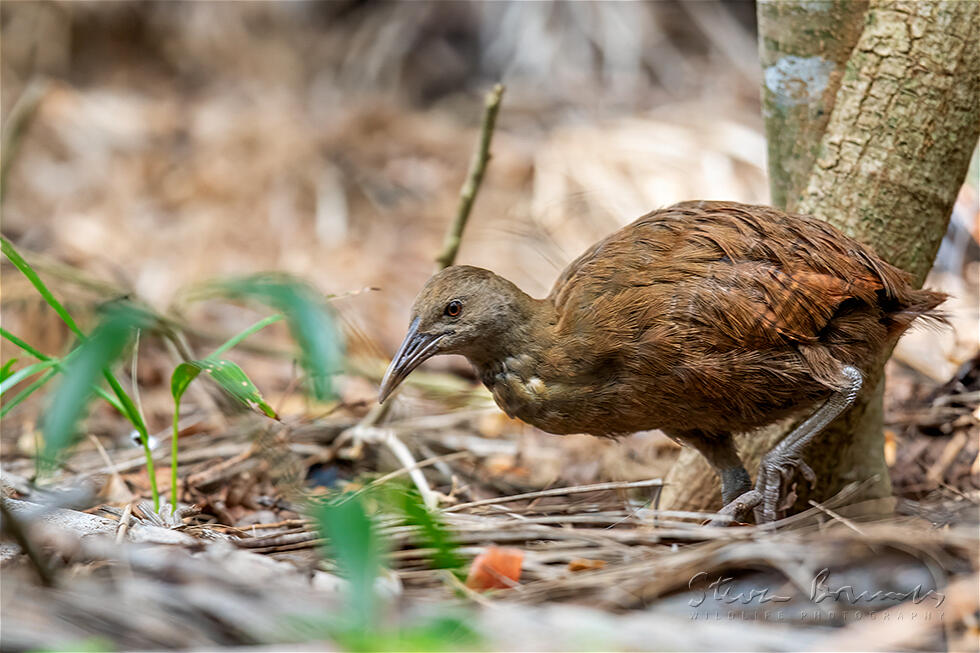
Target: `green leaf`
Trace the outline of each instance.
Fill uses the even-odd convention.
[[[460,570],[464,564],[464,560],[456,553],[457,547],[450,532],[438,518],[425,506],[419,493],[413,489],[399,489],[400,499],[397,505],[404,514],[406,523],[419,529],[420,548],[432,548],[434,552],[430,558],[430,565],[434,568]]]
[[[175,402],[179,402],[189,385],[201,372],[201,368],[191,363],[182,363],[176,367],[172,374],[171,383],[171,392]]]
[[[0,327],[0,335],[41,361],[52,361],[54,365],[52,371],[45,375],[40,383],[32,384],[26,391],[21,393],[7,404],[5,404],[0,416],[4,415],[18,403],[24,400],[34,391],[40,387],[57,372],[63,370],[65,366],[79,350],[77,348],[61,360],[43,354],[24,341]],[[134,404],[112,375],[105,369],[103,374],[115,391],[117,395],[110,394],[100,387],[96,386],[95,392],[131,422],[138,430],[141,426],[145,431],[145,425]],[[125,404],[119,398],[120,394],[128,400]]]
[[[200,360],[183,362],[175,368],[171,378],[171,391],[174,401],[174,408],[172,424],[173,431],[171,449],[171,500],[176,509],[177,501],[177,475],[180,402],[189,385],[203,372],[215,381],[222,389],[247,406],[258,408],[270,418],[278,419],[274,410],[264,399],[256,387],[241,368],[232,361],[210,358]]]
[[[24,380],[34,375],[57,366],[60,362],[56,360],[40,361],[5,376],[4,380],[0,384],[0,396]]]
[[[213,359],[218,357],[258,331],[270,325],[283,319],[285,316],[281,314],[276,314],[265,318],[247,328],[224,343],[207,357]]]
[[[13,365],[17,362],[18,358],[11,358],[8,362],[4,364],[2,368],[0,368],[0,383],[10,377],[13,373]]]
[[[342,341],[330,311],[322,297],[309,285],[285,275],[262,275],[239,280],[226,281],[210,286],[213,291],[231,298],[240,299],[254,299],[270,306],[284,314],[294,339],[300,347],[300,362],[306,372],[312,393],[317,399],[324,400],[334,396],[330,377],[340,370],[343,353]]]
[[[335,560],[341,574],[350,582],[350,618],[352,626],[359,630],[374,629],[378,614],[374,591],[374,582],[380,571],[383,546],[381,539],[359,496],[351,496],[339,501],[314,505],[313,515],[320,533],[326,540],[326,554]]]
[[[110,307],[103,319],[90,336],[70,355],[70,359],[64,367],[64,375],[54,393],[49,408],[44,417],[43,428],[45,443],[44,460],[49,463],[54,461],[58,454],[72,443],[75,437],[77,423],[83,416],[87,406],[95,391],[95,385],[99,376],[111,377],[107,367],[119,357],[133,333],[134,328],[145,325],[147,319],[145,314],[124,305]]]
[[[45,374],[26,387],[12,399],[5,403],[0,411],[0,418],[5,417],[10,411],[29,397],[34,392],[41,387],[57,374],[58,369],[51,369]]]
[[[181,363],[173,372],[171,380],[171,391],[175,401],[179,402],[190,383],[202,372],[214,380],[222,389],[247,406],[257,408],[270,418],[277,419],[277,414],[262,396],[258,389],[241,368],[236,364],[227,360],[206,358],[206,359]]]
[[[28,279],[43,298],[75,334],[84,342],[86,337],[63,306],[52,294],[33,269],[20,255],[6,238],[0,237],[0,245],[3,253]],[[118,401],[112,401],[104,391],[98,390],[99,395],[104,397],[123,414],[142,434],[146,435],[146,426],[135,404],[108,369],[104,369],[102,374],[114,392]],[[53,360],[18,337],[0,328],[0,335],[42,361]],[[145,324],[149,321],[147,315],[129,307],[124,310],[134,319],[134,323]],[[147,463],[152,467],[152,461]]]
[[[98,393],[115,407],[122,415],[128,419],[139,432],[144,435],[148,432],[142,416],[138,408],[132,398],[127,394],[118,381],[111,373],[108,369],[103,369],[102,374],[113,391],[115,396],[109,395],[103,392]],[[134,329],[145,323],[134,324]]]
[[[11,243],[5,238],[0,237],[0,248],[2,252],[21,273],[29,280],[45,301],[74,333],[80,337],[84,337],[84,335],[62,304],[58,301],[33,269],[13,247]]]
[[[0,336],[8,340],[29,354],[38,359],[43,361],[51,359],[50,357],[42,353],[18,337],[6,330],[0,327]]]

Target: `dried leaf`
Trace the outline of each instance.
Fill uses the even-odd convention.
[[[569,561],[568,566],[569,571],[574,572],[600,569],[604,568],[607,564],[605,560],[599,560],[583,558],[576,558]]]
[[[494,589],[507,589],[517,585],[521,574],[524,552],[518,549],[491,546],[477,556],[472,565],[465,584],[468,588],[478,591],[484,591]]]

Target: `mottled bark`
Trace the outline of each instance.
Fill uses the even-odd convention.
[[[817,152],[805,185],[796,186],[791,173],[772,184],[782,184],[798,210],[826,220],[849,235],[872,246],[886,260],[910,272],[919,285],[925,278],[942,238],[980,130],[980,4],[973,0],[958,2],[888,2],[873,0],[868,8],[864,28],[846,64],[829,119],[820,136],[814,134],[813,121],[804,120],[796,135],[808,133],[815,139]],[[855,407],[826,430],[811,448],[807,458],[819,479],[814,489],[800,488],[800,508],[808,497],[821,500],[839,491],[848,482],[878,476],[878,484],[867,487],[866,498],[889,495],[890,485],[883,456],[882,409],[883,380],[879,372],[868,379]],[[663,504],[672,508],[711,508],[720,504],[715,475],[694,452],[684,451],[667,479]],[[762,454],[786,433],[786,424],[736,438],[747,467],[753,473]],[[813,151],[804,142],[794,143],[786,156],[804,156]]]
[[[762,68],[762,96],[768,148],[768,162],[772,205],[794,210],[798,192],[806,184],[818,154],[820,139],[830,118],[836,96],[849,56],[863,29],[867,0],[760,0],[757,6],[759,29],[759,55]]]
[[[869,14],[867,25],[849,61],[832,116],[820,143],[820,154],[799,202],[799,210],[823,218],[849,235],[873,246],[882,258],[910,272],[921,286],[934,260],[980,132],[980,4],[974,0],[942,2],[883,3]]]

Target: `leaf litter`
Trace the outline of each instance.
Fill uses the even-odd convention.
[[[152,102],[136,91],[54,82],[46,86],[5,199],[5,230],[44,250],[24,254],[81,323],[98,303],[130,293],[177,319],[192,348],[206,352],[259,317],[246,305],[188,301],[179,288],[242,270],[281,269],[308,279],[326,296],[370,286],[384,290],[333,300],[350,345],[334,398],[296,391],[306,362],[291,354],[287,326],[277,326],[221,355],[257,382],[249,400],[280,415],[281,423],[224,409],[205,386],[188,388],[177,426],[180,444],[175,471],[170,469],[173,357],[165,344],[148,340],[141,351],[139,382],[161,488],[176,470],[180,506],[153,509],[143,453],[127,444],[128,426],[104,406],[92,410],[85,438],[42,488],[31,485],[38,407],[34,396],[3,422],[3,498],[56,581],[46,588],[11,536],[0,543],[4,580],[3,649],[104,649],[278,647],[538,650],[761,649],[976,649],[980,425],[974,337],[942,338],[939,363],[900,348],[888,373],[890,471],[896,496],[877,503],[851,504],[856,487],[771,527],[704,527],[711,514],[657,510],[658,483],[678,452],[674,443],[653,432],[613,444],[582,436],[551,438],[500,416],[463,368],[447,360],[419,375],[382,424],[408,447],[416,464],[408,467],[383,447],[364,446],[343,437],[373,404],[375,384],[398,337],[411,295],[430,271],[469,153],[474,131],[443,115],[385,97],[350,102],[323,127],[303,104],[261,89],[251,105],[204,93],[194,99],[164,92]],[[461,255],[467,262],[510,271],[520,284],[537,293],[583,247],[636,212],[711,191],[731,199],[765,201],[764,151],[751,79],[722,121],[708,99],[618,118],[557,126],[543,135],[503,116],[487,181]],[[65,351],[72,337],[14,274],[4,274],[4,326],[46,352]],[[465,583],[476,562],[509,550],[508,569],[488,574],[506,588]],[[953,323],[975,323],[968,265],[943,282],[966,298]],[[50,178],[61,158],[74,162],[82,192],[60,196]],[[423,474],[441,508],[427,512],[403,483],[412,471]],[[644,63],[667,75],[687,59],[667,47]],[[339,524],[357,524],[346,558],[328,549]],[[181,35],[183,47],[208,62],[217,45]],[[976,193],[965,189],[957,215],[976,216]],[[511,33],[510,57],[528,57]],[[355,595],[361,612],[343,619]],[[423,12],[405,23],[423,30]],[[384,42],[360,36],[358,48]],[[3,367],[7,379],[26,363]],[[320,335],[289,324],[302,338]],[[366,20],[368,33],[384,23]]]

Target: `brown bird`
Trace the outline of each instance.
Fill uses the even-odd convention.
[[[805,446],[852,403],[880,353],[919,316],[932,316],[945,295],[912,287],[906,274],[823,221],[766,207],[724,202],[685,202],[646,215],[594,245],[562,272],[547,298],[534,300],[511,282],[485,269],[452,265],[429,279],[414,302],[410,328],[382,381],[379,400],[383,402],[417,365],[436,354],[462,354],[470,361],[502,411],[550,433],[617,436],[655,428],[698,450],[720,475],[725,512],[737,516],[756,506],[756,520],[775,520],[784,482],[794,468],[813,480],[801,454]],[[751,431],[808,407],[815,410],[763,458],[754,491],[730,434]]]

